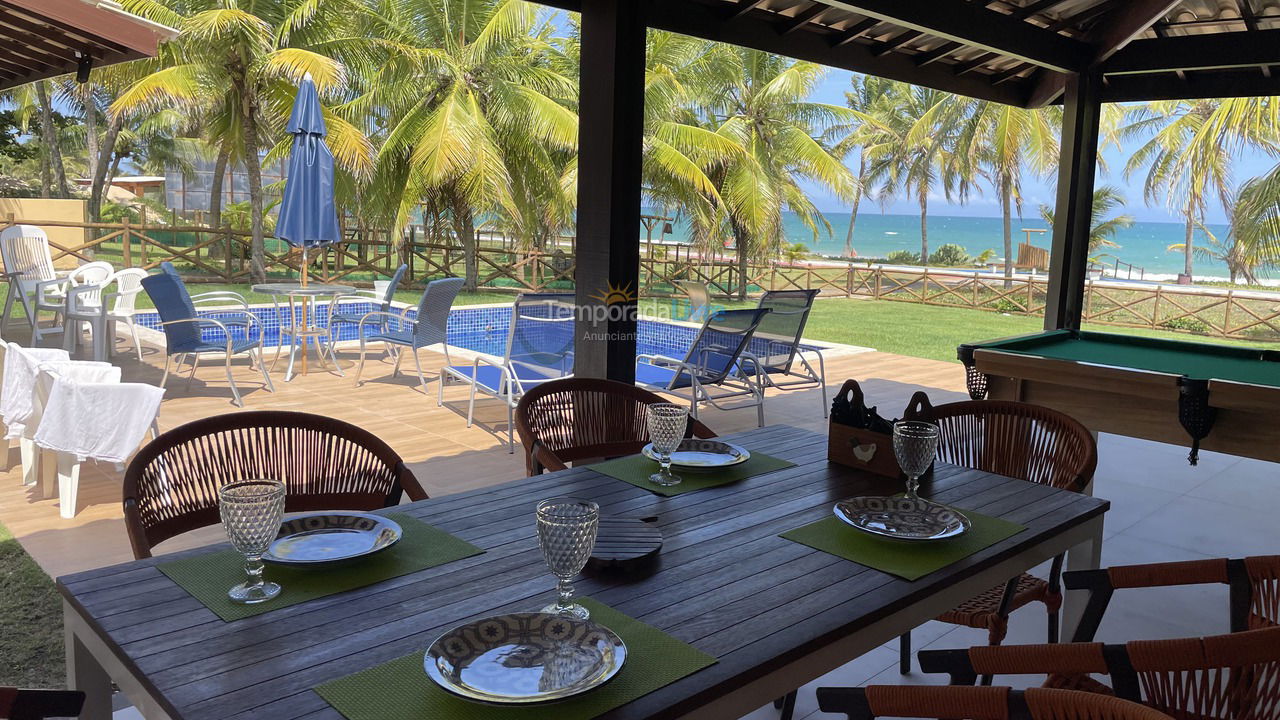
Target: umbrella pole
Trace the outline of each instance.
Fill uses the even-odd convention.
[[[302,249],[302,260],[301,285],[303,288],[307,287],[308,281],[308,248],[304,245]],[[302,364],[302,374],[306,376],[308,371],[307,364],[307,340],[310,335],[304,334],[301,336]],[[302,301],[302,327],[304,332],[309,329],[308,312],[309,298],[304,294],[301,299]]]

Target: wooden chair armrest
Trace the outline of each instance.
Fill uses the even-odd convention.
[[[963,650],[922,650],[917,654],[922,672],[950,674],[952,685],[975,684],[979,675],[1040,674],[1078,675],[1109,672],[1102,643],[1057,643],[1052,644],[995,646],[981,646]]]
[[[1102,569],[1074,571],[1062,573],[1062,584],[1069,590],[1086,590],[1089,594],[1086,605],[1072,641],[1077,643],[1092,641],[1116,589],[1163,587],[1202,584],[1230,583],[1229,561],[1225,559],[1211,559],[1118,566]]]

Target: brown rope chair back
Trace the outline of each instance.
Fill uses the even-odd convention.
[[[924,393],[916,393],[906,412],[906,418],[934,422],[940,429],[937,457],[945,462],[1078,492],[1083,490],[1092,479],[1097,463],[1096,440],[1082,424],[1061,412],[1028,403],[989,400],[967,401],[931,406]]]
[[[545,471],[565,470],[570,462],[616,457],[638,453],[648,441],[646,409],[649,405],[669,402],[656,393],[628,384],[610,380],[587,378],[566,378],[539,385],[524,394],[515,410],[515,427],[525,449],[527,474],[532,476]],[[717,435],[700,421],[690,418],[686,437],[713,438]]]
[[[1145,704],[1179,720],[1271,720],[1280,716],[1280,626],[1211,637],[1129,642],[1124,645],[1104,645],[1100,643],[1077,643],[971,648],[967,650],[921,651],[919,658],[923,672],[949,672],[953,685],[972,684],[981,675],[1048,675],[1047,684],[1102,693]],[[1090,674],[1110,675],[1110,687],[1093,679]]]
[[[150,557],[153,546],[184,532],[219,523],[218,489],[227,483],[247,479],[273,479],[282,481],[287,487],[286,511],[345,510],[369,511],[399,504],[403,492],[412,500],[426,499],[426,493],[395,451],[368,431],[343,421],[307,413],[278,411],[244,411],[201,419],[172,429],[145,446],[130,463],[123,481],[123,502],[126,525],[136,559]]]
[[[1251,595],[1247,623],[1248,629],[1260,629],[1280,626],[1280,555],[1246,557],[1243,562],[1250,585]]]
[[[1069,690],[1036,688],[1018,692],[1005,687],[906,686],[869,686],[865,688],[818,688],[819,709],[827,713],[843,713],[851,720],[871,720],[878,717],[925,718],[966,718],[970,720],[1169,720],[1169,716],[1144,705],[1108,696]]]

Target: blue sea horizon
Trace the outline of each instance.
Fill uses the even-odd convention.
[[[1102,260],[1110,264],[1116,258],[1144,269],[1148,277],[1154,279],[1172,278],[1183,270],[1182,251],[1168,251],[1168,245],[1184,242],[1185,225],[1169,222],[1136,222],[1132,227],[1118,231],[1115,240],[1121,247],[1101,249]],[[873,210],[859,212],[852,243],[858,257],[882,258],[897,249],[917,253],[920,249],[919,215],[882,214]],[[927,221],[930,252],[947,243],[960,245],[973,257],[988,249],[994,250],[997,257],[1002,257],[1002,218],[996,217],[930,215]],[[816,239],[794,213],[784,213],[784,232],[789,243],[803,243],[813,252],[830,256],[843,256],[850,215],[847,211],[823,213],[832,227],[831,234],[822,233]],[[1014,248],[1028,238],[1034,245],[1049,248],[1050,232],[1025,234],[1024,229],[1049,231],[1049,226],[1038,217],[1014,218],[1012,222]],[[1195,277],[1228,278],[1227,267],[1221,262],[1195,258]],[[687,241],[690,231],[684,222],[676,222],[668,239]],[[1209,225],[1210,230],[1222,240],[1229,229],[1224,225]],[[1202,246],[1208,239],[1203,230],[1197,230],[1194,242]]]

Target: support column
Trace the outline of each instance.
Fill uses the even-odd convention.
[[[1083,310],[1083,294],[1087,273],[1089,237],[1092,218],[1092,202],[1097,164],[1099,133],[1101,76],[1091,72],[1068,76],[1064,96],[1064,112],[1059,164],[1057,193],[1050,263],[1050,273],[1044,323],[1046,330],[1063,328],[1079,329]]]
[[[611,0],[582,0],[577,231],[575,280],[578,315],[575,348],[575,375],[586,377],[603,377],[629,383],[633,382],[636,350],[636,299],[639,289],[641,182],[646,34],[642,2]]]

